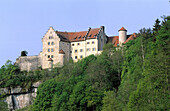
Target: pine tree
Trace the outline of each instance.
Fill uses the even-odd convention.
[[[160,29],[161,28],[160,21],[161,20],[157,19],[155,21],[155,25],[154,23],[153,28],[154,35],[156,35]]]

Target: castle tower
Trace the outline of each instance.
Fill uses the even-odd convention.
[[[126,41],[127,37],[127,30],[123,27],[118,31],[119,33],[119,44],[121,47],[122,43],[124,43]]]

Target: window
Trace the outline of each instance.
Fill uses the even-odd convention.
[[[74,44],[71,45],[74,46]]]
[[[72,53],[72,51],[69,52]]]
[[[53,39],[53,36],[49,36],[49,39]]]
[[[90,51],[90,48],[87,48],[87,51]]]
[[[86,43],[89,44],[89,42]]]
[[[48,45],[50,45],[50,42],[48,42]]]
[[[54,42],[52,42],[51,45],[54,45]]]
[[[93,44],[96,42],[92,41],[92,45]]]
[[[77,45],[80,45],[80,43],[77,43]]]
[[[80,52],[83,52],[83,49],[80,49]]]
[[[48,55],[48,58],[50,58],[50,55]]]
[[[97,49],[95,48],[91,49],[94,51]]]
[[[50,52],[50,49],[48,49],[48,52]]]
[[[51,52],[54,52],[54,49],[51,49]]]
[[[52,58],[55,56],[51,55],[51,59]]]
[[[77,56],[75,56],[75,59],[77,59]]]
[[[77,51],[78,50],[75,50],[75,54]]]
[[[83,58],[82,54],[80,57],[81,58]]]

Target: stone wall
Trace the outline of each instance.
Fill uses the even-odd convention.
[[[61,41],[59,42],[59,50],[61,50],[62,49],[65,52],[65,55],[64,58],[67,61],[70,59],[71,55],[70,55],[71,47],[69,42],[63,42],[63,41]],[[62,58],[60,58],[61,60]],[[62,57],[62,56],[61,56]]]
[[[34,70],[39,68],[37,67],[41,67],[42,65],[41,57],[39,56],[20,56],[16,61],[16,62],[20,68],[21,71],[25,71],[23,70],[29,71]]]

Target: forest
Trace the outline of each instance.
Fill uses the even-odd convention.
[[[75,63],[71,60],[65,64],[62,68],[53,68],[51,71],[47,70],[43,70],[40,68],[32,72],[20,71],[18,67],[10,61],[8,60],[6,64],[0,68],[0,88],[8,87],[23,86],[21,87],[29,88],[32,83],[38,81],[44,81],[38,88],[37,95],[32,105],[20,110],[21,111],[168,111],[170,108],[170,96],[169,92],[170,88],[169,83],[170,61],[170,16],[166,16],[168,17],[163,17],[163,20],[156,19],[152,29],[148,28],[149,29],[143,28],[137,33],[138,37],[134,40],[131,40],[125,44],[121,47],[114,47],[114,45],[109,43],[105,45],[102,53],[97,56],[91,55]],[[0,110],[8,110],[6,103],[0,101]],[[0,95],[2,100],[6,95]]]

